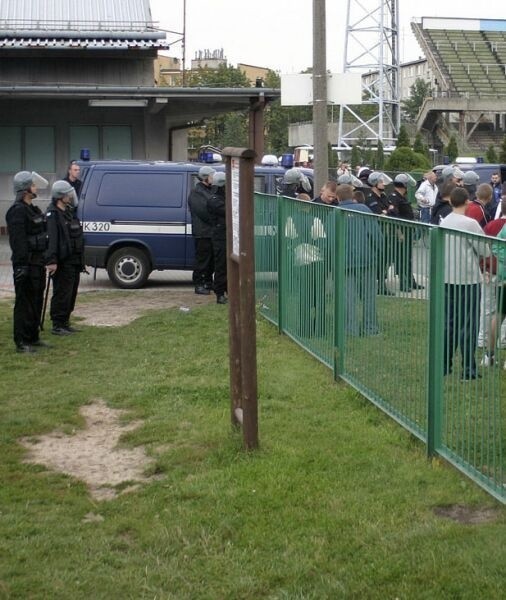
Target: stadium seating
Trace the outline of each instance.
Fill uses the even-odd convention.
[[[460,95],[468,97],[506,96],[506,32],[492,32],[459,30],[425,29],[418,26],[413,28],[416,36],[423,50],[429,50],[446,80],[446,85],[442,89],[453,95]]]

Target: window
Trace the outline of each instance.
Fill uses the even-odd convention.
[[[99,150],[99,128],[96,126],[70,126],[70,154],[69,159],[80,159],[81,148],[89,149],[90,153],[90,159],[95,160],[101,158]]]
[[[27,127],[14,126],[10,127],[0,127],[0,171],[5,173],[16,172],[21,170],[36,171],[42,173],[55,173],[55,136],[53,127]]]
[[[51,173],[55,173],[55,148],[54,129],[51,127],[25,127],[25,163],[28,170]]]
[[[115,160],[128,159],[132,159],[132,135],[130,126],[101,126],[88,125],[84,126],[74,126],[70,127],[70,154],[69,159],[78,159],[83,148],[90,150],[90,160],[104,159]]]
[[[103,129],[103,148],[102,157],[105,159],[112,159],[116,160],[132,158],[132,151],[131,128],[127,126],[105,126]]]
[[[0,170],[3,172],[13,172],[15,173],[23,169],[22,168],[21,135],[22,131],[22,127],[0,127]]]
[[[265,193],[266,189],[265,181],[265,177],[262,175],[255,175],[254,178],[254,191],[257,192]]]
[[[127,172],[105,173],[102,179],[97,204],[105,206],[154,207],[166,207],[177,208],[182,206],[183,198],[183,179],[185,174],[181,173],[155,172]]]

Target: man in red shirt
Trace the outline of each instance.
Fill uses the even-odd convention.
[[[486,208],[491,202],[493,193],[492,188],[489,184],[482,184],[478,186],[476,193],[476,199],[470,201],[466,210],[465,215],[476,220],[483,229],[486,226],[489,220],[487,215]]]
[[[480,309],[480,328],[478,338],[478,347],[487,348],[491,321],[494,316],[496,309],[496,270],[495,257],[490,256],[483,265],[483,271],[488,273],[488,283],[485,278],[482,291],[482,301]],[[496,237],[506,223],[506,196],[501,203],[502,214],[500,218],[491,221],[484,227],[484,233],[489,236]],[[501,346],[506,348],[506,322],[502,324],[501,333],[499,337]],[[490,355],[485,353],[481,362],[482,366],[490,366]]]

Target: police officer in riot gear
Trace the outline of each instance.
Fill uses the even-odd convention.
[[[15,301],[13,318],[14,340],[17,352],[26,353],[36,352],[37,347],[48,346],[44,341],[40,340],[39,335],[45,285],[44,253],[47,246],[46,226],[44,216],[40,209],[31,202],[37,195],[37,187],[46,188],[49,182],[34,172],[21,171],[14,176],[13,184],[15,195],[15,201],[6,213],[6,219],[12,256],[15,296]]]
[[[214,261],[212,239],[212,227],[210,221],[207,204],[213,194],[213,177],[216,172],[212,167],[206,165],[200,168],[198,174],[198,182],[190,194],[188,200],[192,221],[192,233],[195,243],[195,268],[193,272],[193,279],[196,294],[209,295],[213,286]]]
[[[284,173],[282,185],[282,195],[295,198],[300,193],[306,193],[312,196],[312,188],[311,183],[306,175],[298,168],[291,168]]]
[[[213,193],[207,204],[208,211],[212,228],[212,241],[215,267],[214,282],[214,290],[218,304],[226,304],[228,301],[226,294],[227,290],[227,267],[226,244],[226,217],[225,190],[226,174],[223,172],[217,172],[213,177]]]
[[[84,270],[84,244],[82,228],[73,208],[75,204],[75,190],[71,184],[63,180],[54,182],[52,189],[52,201],[48,209],[47,215],[48,249],[46,255],[47,271],[53,279],[53,292],[50,309],[50,314],[53,325],[52,330],[53,335],[65,336],[80,331],[70,326],[70,315],[74,309],[80,277],[80,272]]]

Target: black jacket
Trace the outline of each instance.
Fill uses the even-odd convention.
[[[372,212],[379,215],[384,214],[383,211],[388,211],[389,203],[388,198],[383,191],[379,196],[372,190],[366,194],[365,200],[365,204],[370,208]]]
[[[205,185],[199,181],[191,192],[188,199],[188,204],[190,209],[192,221],[192,233],[194,237],[203,238],[212,238],[212,227],[207,206],[208,200],[210,200],[213,194],[212,188]]]
[[[46,254],[46,264],[61,264],[63,263],[84,266],[84,240],[82,228],[80,222],[75,215],[71,206],[64,210],[59,209],[53,201],[48,208],[47,216],[48,248]]]
[[[14,267],[20,266],[35,265],[44,265],[44,253],[47,247],[47,240],[46,225],[44,215],[38,207],[32,204],[28,204],[23,201],[20,196],[11,206],[6,213],[6,220],[9,236],[9,241],[12,252],[11,259]]]
[[[413,209],[407,197],[404,195],[396,191],[389,195],[387,199],[388,203],[395,207],[395,211],[391,211],[389,214],[395,217],[406,220],[414,220],[414,214]]]
[[[216,188],[214,192],[207,202],[207,207],[211,225],[212,227],[212,237],[216,240],[226,240],[226,216],[225,193],[225,187],[220,187]]]
[[[442,219],[452,212],[452,208],[449,201],[445,201],[440,198],[436,202],[431,212],[431,218],[430,223],[434,225],[439,225]]]

